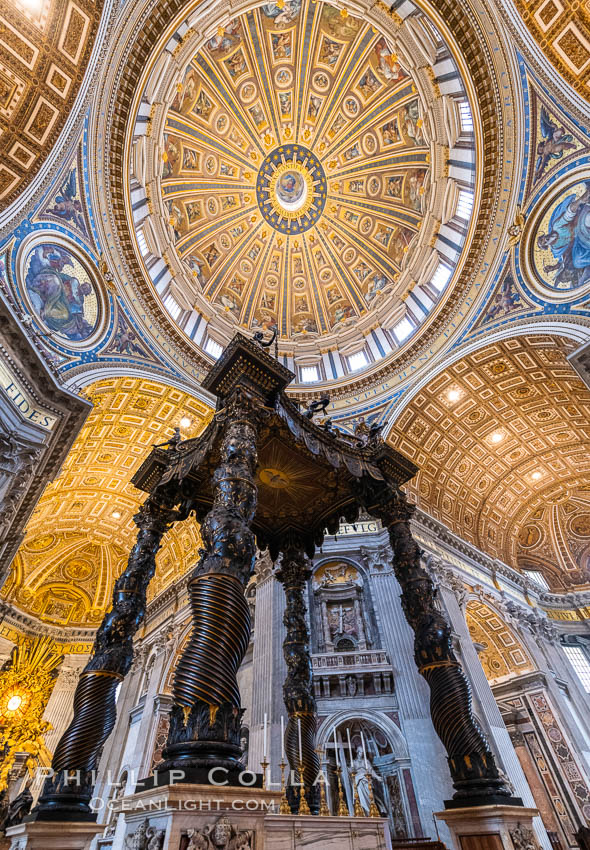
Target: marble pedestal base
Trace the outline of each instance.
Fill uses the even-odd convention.
[[[23,823],[9,828],[6,832],[10,850],[88,850],[95,836],[102,831],[103,827],[94,823],[66,822],[38,822]]]
[[[532,839],[539,844],[531,821],[539,814],[537,809],[515,806],[491,805],[486,806],[452,809],[435,813],[436,818],[445,822],[450,830],[456,850],[517,850],[526,844],[519,842],[519,836]]]
[[[281,794],[256,788],[199,786],[181,783],[143,791],[121,799],[113,809],[123,815],[125,823],[118,826],[112,840],[105,837],[98,839],[96,846],[104,850],[120,850],[136,844],[143,847],[142,838],[148,833],[154,843],[144,845],[162,850],[190,850],[207,846],[223,848],[232,846],[245,850],[294,850],[302,847],[320,850],[385,850],[390,846],[386,836],[387,820],[379,818],[296,816],[278,814]],[[194,831],[203,836],[200,840],[194,835],[192,847],[189,840]]]

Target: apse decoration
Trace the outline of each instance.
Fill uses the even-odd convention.
[[[431,113],[441,107],[441,91],[399,35],[399,44],[367,22],[324,2],[294,1],[264,4],[223,25],[189,60],[182,73],[167,84],[159,138],[145,135],[145,121],[136,119],[135,144],[155,148],[148,162],[162,163],[152,176],[162,195],[134,214],[138,252],[166,311],[191,339],[206,347],[205,324],[217,329],[216,344],[239,326],[253,330],[277,330],[280,340],[315,341],[326,340],[359,339],[370,332],[369,314],[376,310],[383,330],[378,342],[367,351],[378,359],[411,337],[440,300],[464,247],[469,221],[455,217],[455,209],[434,215],[431,187],[435,179],[457,182],[455,190],[472,193],[475,177],[475,144],[471,124],[464,133],[459,114],[459,101],[471,113],[460,73],[445,85],[446,109],[455,115],[454,139],[435,137],[443,123]],[[412,4],[407,4],[435,65],[455,66],[452,54],[436,27]],[[439,145],[446,156],[459,136],[462,151],[451,179],[437,154],[434,171],[431,152]],[[132,175],[132,186],[154,184],[148,170]],[[438,239],[442,218],[451,225],[447,237]],[[154,260],[165,255],[168,270]]]
[[[27,253],[24,264],[24,285],[33,312],[38,319],[47,329],[50,335],[72,342],[82,342],[87,340],[94,334],[100,319],[99,299],[96,286],[86,269],[72,251],[62,245],[47,241],[35,244]]]

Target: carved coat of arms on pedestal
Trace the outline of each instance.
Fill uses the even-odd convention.
[[[227,816],[222,816],[216,823],[207,825],[201,829],[189,828],[181,839],[179,850],[255,850],[255,834],[253,830],[242,830],[231,824]]]

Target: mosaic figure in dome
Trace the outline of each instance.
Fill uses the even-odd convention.
[[[191,254],[184,258],[184,261],[191,271],[193,278],[196,278],[201,286],[202,287],[206,286],[207,280],[203,272],[203,267],[204,265],[195,255]]]
[[[387,178],[387,182],[385,194],[391,197],[400,198],[402,189],[403,178],[400,176],[390,176]]]
[[[262,12],[267,17],[273,19],[275,25],[280,27],[288,25],[297,18],[301,9],[301,0],[288,0],[284,4],[269,3],[262,5]]]
[[[365,295],[365,300],[369,303],[377,296],[383,292],[391,283],[391,282],[386,275],[379,273],[375,273],[370,280],[368,289]]]
[[[407,76],[399,62],[397,56],[392,52],[384,38],[380,38],[375,47],[375,54],[378,62],[378,66],[377,70],[386,81],[391,82],[397,82]]]
[[[273,55],[275,60],[291,58],[292,51],[291,38],[291,32],[279,32],[277,33],[272,33],[272,43]]]
[[[575,150],[577,146],[571,133],[567,132],[565,128],[559,126],[552,119],[545,107],[541,107],[540,126],[543,139],[537,143],[537,157],[535,166],[534,181],[539,180],[549,165],[555,160],[561,159],[565,151]]]
[[[213,55],[225,54],[240,43],[242,39],[241,27],[239,21],[234,20],[228,23],[226,27],[220,31],[207,42],[207,47]]]
[[[581,286],[590,280],[590,181],[582,181],[562,199],[557,201],[545,215],[537,233],[535,254],[534,258],[537,272],[547,285],[560,289],[573,289]]]
[[[378,91],[382,86],[382,85],[373,72],[371,68],[368,68],[359,81],[358,87],[366,99],[368,99]]]
[[[428,170],[424,168],[422,169],[414,169],[408,173],[407,182],[408,204],[418,212],[422,211],[423,202],[423,198],[425,194],[428,182]]]
[[[198,84],[198,78],[194,69],[190,66],[186,71],[182,82],[178,87],[176,95],[172,104],[172,109],[178,112],[188,112],[190,105],[196,96]]]
[[[320,50],[319,59],[320,62],[333,68],[336,65],[343,47],[343,45],[324,36]]]
[[[35,312],[50,330],[69,340],[80,341],[87,339],[95,330],[98,319],[98,303],[95,289],[83,267],[66,248],[49,243],[34,246],[27,258],[25,280],[26,289]],[[70,267],[74,273],[69,272]]]
[[[406,135],[411,142],[417,146],[425,144],[425,139],[422,128],[422,120],[420,116],[418,100],[413,100],[404,107],[402,114],[401,122]]]
[[[338,38],[350,40],[355,37],[361,26],[361,20],[352,15],[342,16],[340,9],[327,4],[323,6],[321,21],[322,25],[326,27],[330,34]]]
[[[164,137],[164,151],[162,157],[163,161],[162,172],[162,178],[170,177],[175,173],[176,167],[180,159],[180,144],[176,138],[166,135]]]
[[[117,328],[109,346],[109,351],[115,351],[120,354],[131,356],[147,357],[147,353],[140,341],[136,332],[121,314],[120,314]]]
[[[396,117],[394,119],[385,124],[381,129],[384,145],[388,145],[395,144],[400,141],[400,136]]]
[[[485,323],[508,313],[523,306],[523,302],[519,293],[516,289],[514,281],[511,275],[507,275],[500,287],[495,294],[481,323]]]
[[[54,198],[53,205],[48,206],[45,212],[54,216],[65,222],[70,222],[84,234],[88,234],[84,218],[81,200],[78,196],[77,173],[77,169],[73,168],[66,177],[58,193]]]

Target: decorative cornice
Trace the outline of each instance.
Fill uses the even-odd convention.
[[[42,635],[50,636],[56,643],[65,644],[92,644],[95,636],[95,629],[60,628],[41,621],[25,613],[13,605],[0,601],[0,625],[4,625],[18,632],[31,637]]]

